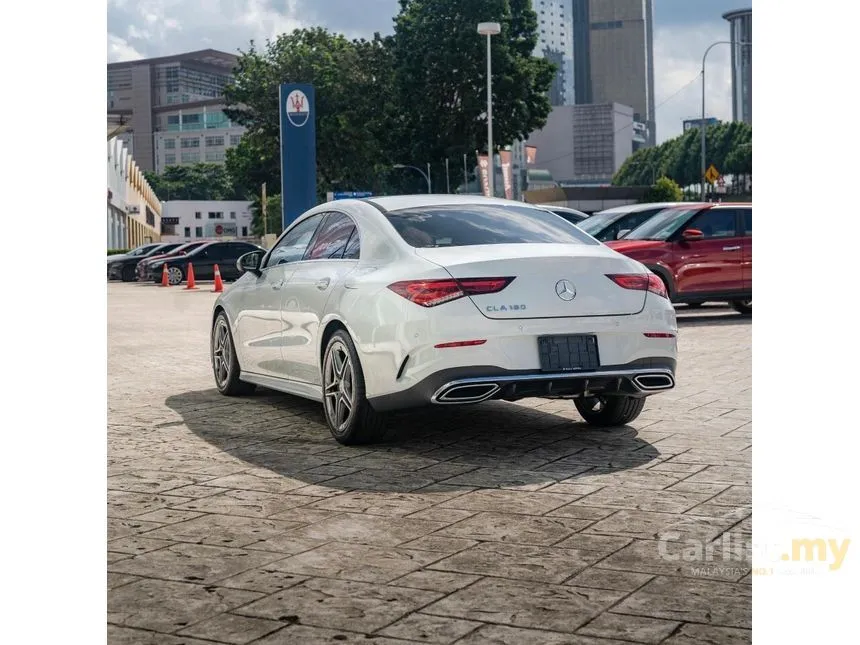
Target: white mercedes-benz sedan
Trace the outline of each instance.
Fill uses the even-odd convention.
[[[600,427],[627,424],[640,414],[647,396],[675,387],[677,319],[661,280],[638,262],[616,253],[556,214],[518,202],[472,196],[420,195],[343,200],[318,205],[297,218],[269,251],[253,251],[237,261],[243,276],[218,297],[212,314],[211,359],[217,388],[225,395],[247,394],[258,385],[322,402],[331,434],[343,444],[367,443],[381,438],[387,411],[426,405],[461,405],[496,399],[511,401],[525,397],[570,398],[586,422]]]

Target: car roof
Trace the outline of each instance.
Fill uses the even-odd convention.
[[[579,215],[583,215],[587,216],[587,214],[582,211],[568,207],[549,204],[533,204],[535,206],[546,209],[571,213]]]
[[[669,208],[679,206],[687,206],[704,205],[704,202],[661,202],[657,203],[643,203],[624,205],[607,209],[594,214],[599,214],[632,213],[656,208],[661,209]]]
[[[406,195],[375,197],[359,200],[373,204],[384,211],[391,211],[412,208],[418,208],[432,206],[445,206],[491,204],[526,207],[536,207],[536,205],[507,199],[485,197],[480,195],[418,194],[416,195]]]

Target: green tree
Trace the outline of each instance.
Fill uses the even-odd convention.
[[[620,186],[651,185],[655,175],[666,175],[681,186],[693,185],[701,182],[701,130],[692,129],[655,147],[640,149],[628,158],[614,176],[612,183]],[[742,122],[732,122],[709,126],[706,131],[706,160],[708,165],[713,164],[722,174],[751,173],[751,154],[752,140],[751,126]]]
[[[234,78],[225,90],[226,112],[230,118],[246,127],[246,133],[239,147],[228,152],[228,166],[247,190],[259,191],[259,185],[265,180],[273,193],[280,186],[279,121],[279,84],[291,82],[314,84],[316,97],[317,167],[319,198],[336,186],[340,189],[371,189],[378,184],[378,170],[385,160],[388,137],[387,119],[393,111],[389,95],[391,71],[390,40],[377,35],[371,40],[351,40],[321,28],[295,30],[270,41],[259,51],[252,42],[250,49],[240,55]]]
[[[245,200],[245,192],[234,181],[225,165],[209,163],[199,163],[191,165],[169,166],[160,174],[145,172],[145,177],[160,200]]]
[[[494,143],[501,148],[543,126],[551,109],[547,94],[556,68],[548,61],[532,56],[537,40],[537,18],[529,0],[471,0],[465,3],[446,0],[400,0],[400,11],[395,20],[393,47],[396,104],[402,108],[391,122],[394,140],[392,161],[420,165],[426,160],[462,159],[464,152],[472,156],[476,149],[486,149],[486,38],[476,32],[477,23],[495,20],[501,24],[501,34],[492,38],[493,106]],[[437,162],[434,167],[434,186],[444,182],[443,165]]]
[[[682,201],[683,197],[683,192],[680,186],[673,180],[665,176],[658,179],[645,195],[642,201],[651,203],[664,202],[675,202]]]

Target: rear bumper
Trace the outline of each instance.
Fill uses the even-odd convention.
[[[408,389],[368,399],[375,410],[384,411],[423,406],[428,404],[451,405],[474,403],[495,399],[511,401],[529,397],[570,398],[592,394],[622,394],[637,397],[643,397],[674,388],[676,361],[670,357],[640,359],[624,365],[604,366],[595,371],[579,372],[548,373],[532,370],[507,370],[493,366],[472,366],[447,369],[433,374]]]

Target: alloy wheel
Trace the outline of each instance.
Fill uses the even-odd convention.
[[[327,354],[324,369],[324,403],[327,417],[336,432],[341,433],[349,425],[356,406],[355,395],[355,373],[348,349],[342,342],[338,341],[332,344]]]
[[[215,325],[213,332],[214,337],[213,348],[213,366],[216,382],[219,388],[224,388],[229,378],[233,354],[228,327],[226,322],[223,318],[219,318]]]
[[[178,267],[170,267],[168,270],[168,278],[169,284],[173,285],[177,285],[181,283],[183,278],[182,270]]]

